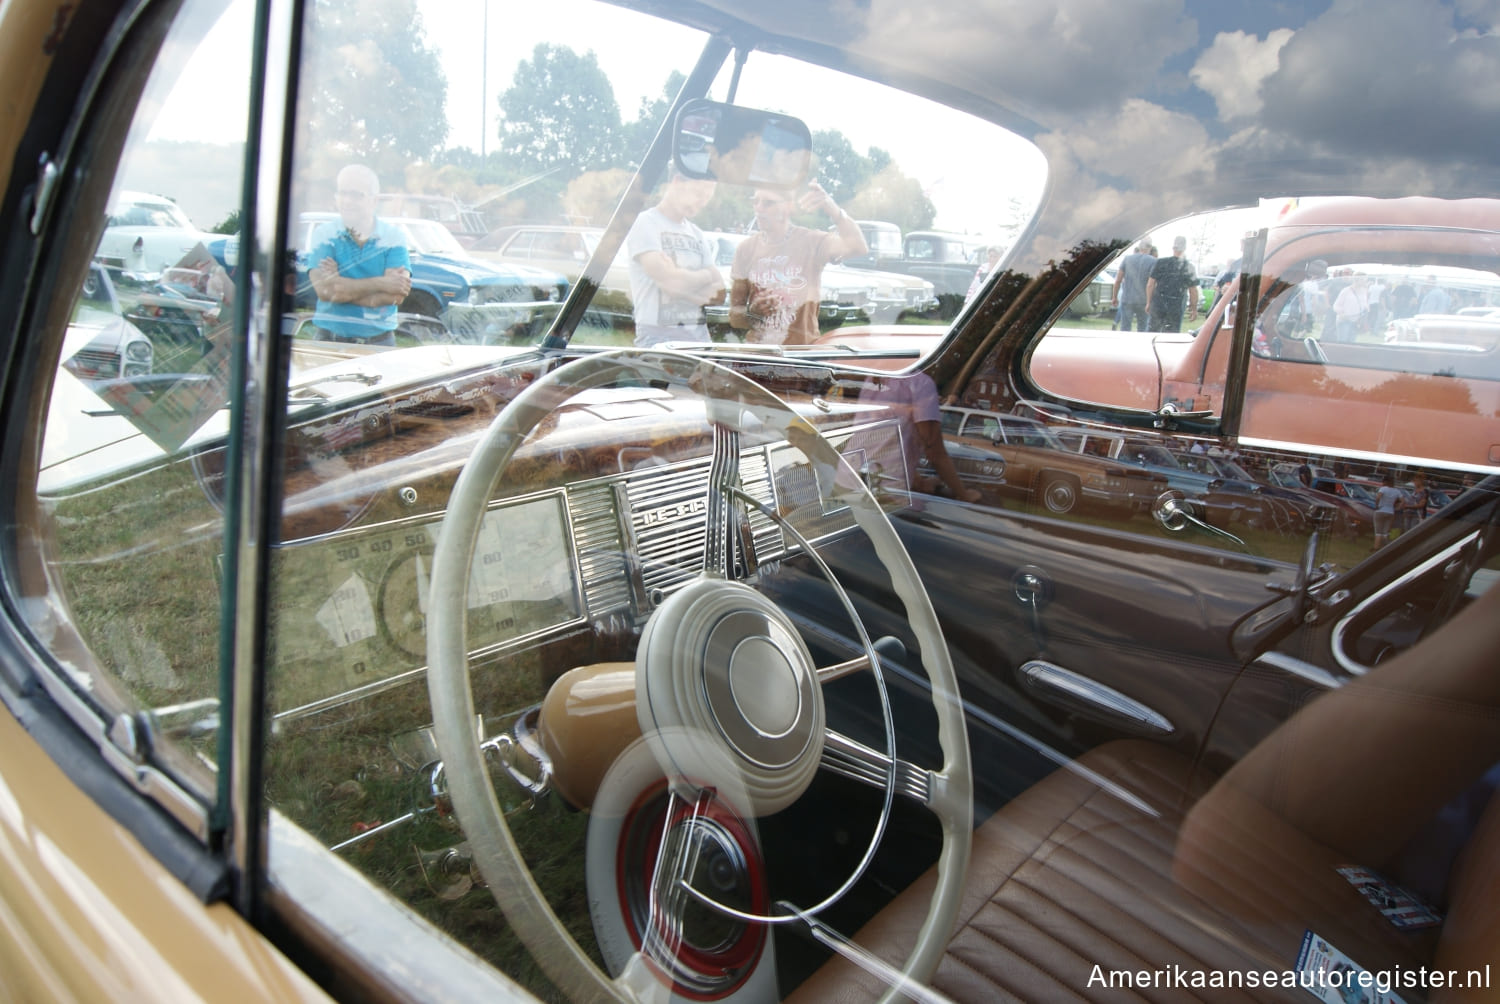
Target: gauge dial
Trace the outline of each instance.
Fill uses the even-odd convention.
[[[387,642],[402,652],[416,659],[425,659],[426,649],[425,629],[432,550],[426,548],[407,552],[390,564],[381,583],[377,605],[378,623],[381,634]]]

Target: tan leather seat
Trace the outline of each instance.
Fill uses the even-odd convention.
[[[968,891],[954,935],[932,983],[955,1001],[1104,999],[1313,999],[1303,988],[1194,989],[1170,986],[1122,989],[1100,981],[1111,972],[1291,972],[1308,931],[1372,971],[1428,965],[1464,971],[1500,961],[1500,802],[1495,800],[1451,873],[1447,920],[1441,928],[1398,930],[1337,869],[1344,866],[1394,868],[1401,849],[1434,814],[1500,759],[1500,589],[1491,591],[1416,649],[1311,704],[1286,722],[1220,780],[1195,776],[1191,760],[1143,740],[1106,744],[1056,772],[1005,806],[976,831]],[[931,873],[896,898],[856,936],[856,942],[895,964],[903,958],[926,911]],[[795,1000],[870,1000],[884,988],[837,958],[797,989]],[[1434,992],[1432,999],[1491,1000],[1499,989]],[[1397,989],[1406,1001],[1420,1000],[1426,990]]]

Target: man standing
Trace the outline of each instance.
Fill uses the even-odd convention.
[[[791,223],[792,199],[788,193],[769,189],[756,190],[752,201],[758,230],[737,247],[731,271],[730,325],[746,331],[745,341],[770,344],[807,344],[817,339],[822,268],[830,261],[867,253],[867,243],[857,223],[815,182],[811,182],[797,203],[804,213],[820,209],[835,222],[835,231],[814,230]]]
[[[1149,240],[1143,238],[1130,253],[1123,258],[1118,266],[1113,288],[1112,306],[1116,308],[1116,329],[1148,331],[1147,296],[1147,285],[1156,260],[1149,252]]]
[[[715,193],[715,182],[689,179],[673,171],[657,205],[640,213],[626,238],[637,346],[647,347],[668,342],[709,342],[711,337],[703,317],[703,305],[720,299],[724,289],[723,276],[716,264],[713,246],[691,219],[705,208]]]
[[[1180,331],[1182,326],[1184,297],[1189,301],[1188,320],[1197,319],[1198,291],[1194,267],[1185,259],[1186,237],[1176,236],[1173,242],[1172,257],[1156,260],[1148,278],[1146,298],[1151,330],[1155,332]]]
[[[411,291],[410,254],[399,229],[376,219],[375,209],[379,186],[374,171],[362,165],[349,165],[340,171],[336,180],[336,203],[340,219],[323,224],[313,235],[310,280],[318,299],[313,321],[315,339],[370,345],[394,346],[397,306]]]

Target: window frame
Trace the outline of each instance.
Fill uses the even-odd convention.
[[[35,488],[50,393],[11,392],[6,402],[6,432],[0,464],[13,491],[0,495],[0,522],[6,529],[3,598],[6,614],[0,640],[5,673],[0,675],[0,700],[25,724],[57,765],[204,903],[225,896],[231,879],[217,848],[215,793],[199,791],[171,763],[171,756],[155,756],[142,714],[113,711],[74,681],[59,655],[88,649],[66,618],[49,618],[52,638],[38,636],[36,595],[53,591],[39,546]],[[52,387],[68,318],[104,227],[114,172],[95,172],[97,164],[118,164],[141,97],[182,3],[175,0],[150,6],[139,0],[118,11],[91,9],[69,25],[40,102],[70,110],[52,121],[53,134],[43,137],[44,117],[33,118],[30,130],[57,169],[55,185],[32,207],[24,248],[13,236],[5,252],[24,256],[27,268],[6,271],[16,277],[5,289],[15,304],[4,376],[8,387]],[[11,668],[24,665],[30,671],[23,677]]]

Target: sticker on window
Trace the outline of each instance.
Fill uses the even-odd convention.
[[[1442,923],[1442,916],[1409,890],[1390,882],[1368,868],[1357,866],[1346,866],[1335,869],[1394,926],[1405,931],[1437,926]]]
[[[1297,984],[1326,1004],[1406,1004],[1401,998],[1390,991],[1385,979],[1376,977],[1309,929],[1304,935],[1296,966]]]

